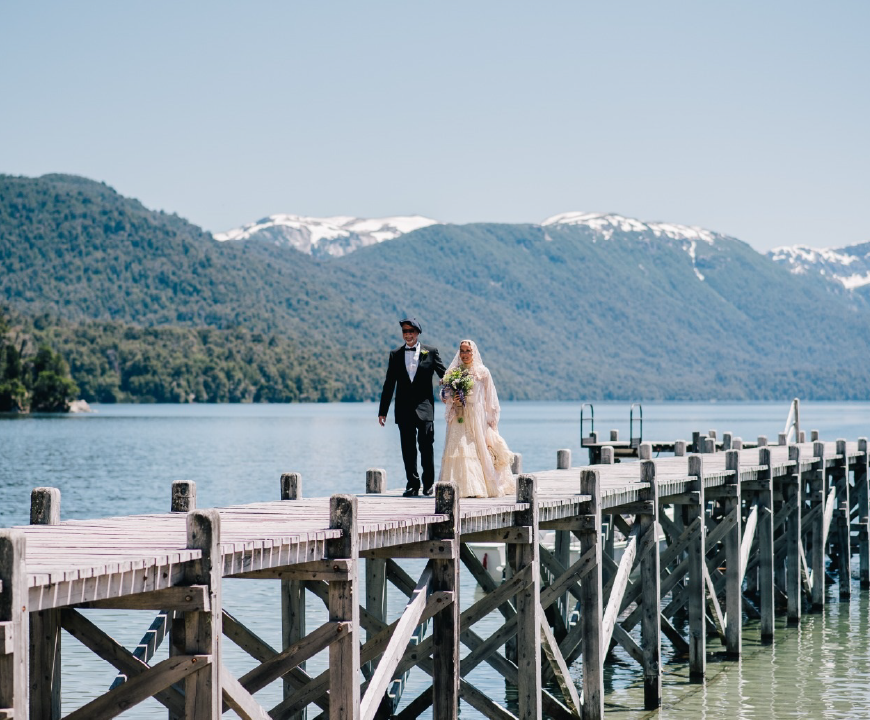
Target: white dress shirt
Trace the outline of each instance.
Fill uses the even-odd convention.
[[[411,381],[413,382],[418,368],[421,349],[421,345],[418,341],[414,348],[414,352],[410,352],[403,348],[404,357],[406,370]]]

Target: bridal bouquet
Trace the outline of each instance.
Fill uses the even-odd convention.
[[[445,374],[441,381],[441,389],[440,391],[442,400],[446,402],[450,399],[455,397],[459,397],[462,407],[466,407],[466,399],[474,385],[474,378],[467,369],[455,368]],[[460,423],[464,423],[464,418],[460,412],[456,420]]]

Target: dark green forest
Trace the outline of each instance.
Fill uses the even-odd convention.
[[[400,343],[397,319],[410,313],[424,325],[423,341],[438,346],[448,362],[461,338],[475,338],[504,398],[563,400],[854,399],[870,398],[867,364],[870,311],[865,300],[814,277],[796,276],[732,237],[697,243],[694,266],[683,242],[646,233],[618,231],[606,242],[586,227],[484,224],[431,226],[339,258],[320,259],[255,240],[225,244],[178,216],[148,209],[104,184],[72,176],[50,175],[39,178],[0,176],[0,302],[19,331],[63,356],[82,397],[90,401],[255,402],[359,400],[377,397],[388,350]]]

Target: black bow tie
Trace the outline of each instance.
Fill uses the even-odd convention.
[[[417,348],[416,347],[409,347],[407,346],[404,348],[406,352],[407,351],[415,352]]]

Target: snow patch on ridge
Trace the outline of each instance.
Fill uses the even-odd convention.
[[[238,241],[256,238],[282,246],[289,246],[302,252],[315,255],[341,256],[361,247],[394,239],[402,235],[427,226],[438,224],[436,220],[417,215],[369,219],[365,219],[348,216],[338,216],[319,218],[287,214],[276,214],[233,230],[212,235],[218,242]]]
[[[853,290],[870,284],[870,253],[865,252],[866,245],[851,246],[839,249],[823,248],[814,248],[802,245],[777,247],[766,253],[773,261],[787,266],[791,273],[797,275],[806,275],[814,272],[839,283],[848,290]]]
[[[563,224],[568,225],[584,225],[601,233],[606,239],[610,239],[617,230],[624,232],[651,232],[657,237],[665,236],[673,239],[701,241],[713,244],[718,234],[697,226],[688,226],[670,223],[652,222],[645,222],[615,214],[576,212],[568,212],[552,216],[540,223],[544,226]]]

